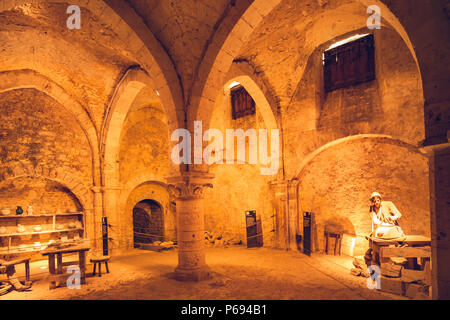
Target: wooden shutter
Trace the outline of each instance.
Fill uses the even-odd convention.
[[[368,35],[368,36],[324,52],[324,79],[325,91],[328,92],[341,88],[350,86],[365,82],[370,81],[375,79],[375,58],[374,35]]]
[[[254,100],[252,98],[245,89],[244,87],[240,86],[231,89],[231,94],[232,116],[233,119],[237,119],[248,115],[255,114],[256,109]]]

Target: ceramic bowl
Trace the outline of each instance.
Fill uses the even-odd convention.
[[[2,215],[6,216],[10,215],[11,211],[9,208],[3,208],[1,211]]]

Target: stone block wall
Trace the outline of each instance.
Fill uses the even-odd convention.
[[[313,212],[315,216],[315,223],[316,229],[314,233],[316,250],[324,250],[324,229],[329,228],[343,232],[356,238],[354,255],[363,254],[367,246],[364,236],[371,233],[371,220],[369,214],[369,198],[372,191],[377,191],[387,200],[394,203],[403,216],[398,222],[406,234],[430,236],[429,186],[428,179],[428,159],[423,155],[404,145],[395,145],[387,139],[368,138],[349,141],[330,147],[312,159],[305,167],[300,174],[299,199],[301,210]]]

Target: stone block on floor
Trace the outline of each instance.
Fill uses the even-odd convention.
[[[385,276],[393,278],[398,278],[401,276],[401,272],[403,267],[401,265],[397,265],[393,263],[382,263],[380,268],[381,272],[382,275]]]
[[[406,283],[404,284],[405,288],[405,295],[410,298],[417,299],[422,299],[426,300],[429,299],[429,286],[427,285],[418,284],[414,283]]]
[[[381,291],[395,294],[399,295],[403,295],[404,289],[403,283],[402,282],[400,278],[391,278],[380,275],[380,289]]]

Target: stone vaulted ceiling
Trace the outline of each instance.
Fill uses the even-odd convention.
[[[203,56],[210,39],[222,18],[226,13],[227,7],[233,5],[234,1],[226,0],[196,0],[192,1],[178,0],[126,0],[130,5],[143,20],[150,30],[159,41],[172,60],[179,75],[182,81],[185,93],[188,91],[190,86],[193,81],[197,67]]]

